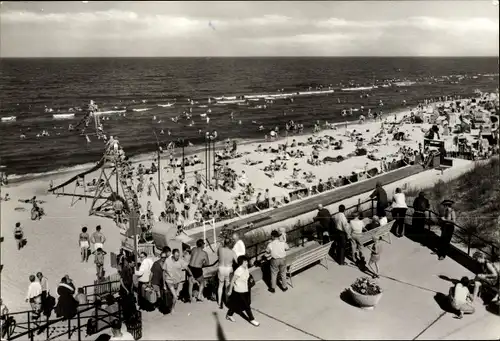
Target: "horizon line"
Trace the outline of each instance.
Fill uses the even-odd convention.
[[[181,58],[500,58],[500,55],[485,55],[451,56],[434,56],[430,55],[424,56],[415,56],[407,55],[393,56],[395,55],[385,56],[381,55],[367,56],[354,55],[350,56],[293,56],[285,55],[283,56],[36,56],[32,57],[20,56],[12,56],[4,57],[0,56],[0,59],[61,59],[65,58],[70,59],[92,59],[131,58],[162,58],[166,59]]]

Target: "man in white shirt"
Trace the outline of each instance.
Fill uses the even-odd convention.
[[[111,322],[112,333],[113,335],[110,339],[110,341],[113,340],[121,340],[134,341],[135,339],[129,331],[122,330],[122,323],[117,319],[116,319]]]
[[[153,260],[149,258],[145,252],[140,252],[139,259],[140,265],[139,269],[135,271],[135,275],[138,276],[138,285],[139,305],[140,307],[144,306],[143,301],[144,303],[144,299],[142,296],[142,291],[143,286],[149,283],[151,274],[151,269],[153,265]]]
[[[271,234],[272,240],[268,245],[266,251],[266,255],[271,258],[270,262],[271,274],[271,288],[269,288],[270,293],[275,293],[275,289],[277,284],[277,278],[279,273],[280,277],[280,280],[283,291],[287,291],[286,264],[286,251],[289,249],[287,244],[279,239],[280,237],[280,233],[274,229]]]
[[[406,203],[405,195],[402,192],[401,188],[396,188],[396,191],[393,197],[392,202],[392,214],[395,219],[394,229],[397,237],[401,237],[404,235],[405,225],[405,220],[406,212],[408,207]]]
[[[476,311],[472,304],[472,298],[470,293],[468,287],[470,283],[468,277],[462,277],[459,283],[456,284],[454,288],[451,288],[450,293],[450,299],[452,308],[458,311],[457,317],[458,319],[462,318],[464,314],[472,314]]]
[[[345,251],[347,243],[350,233],[350,227],[344,212],[345,212],[345,207],[342,203],[339,207],[339,212],[333,216],[333,219],[335,224],[335,228],[336,234],[335,232],[336,247],[335,251],[338,264],[343,266],[345,263]]]
[[[42,288],[40,282],[36,281],[36,279],[35,275],[30,275],[29,277],[30,283],[27,294],[26,298],[26,302],[29,302],[34,312],[39,313],[41,309],[41,304]]]
[[[239,233],[235,232],[232,237],[234,242],[233,250],[236,256],[236,260],[239,256],[245,255],[246,254],[246,250],[244,242],[240,239]]]

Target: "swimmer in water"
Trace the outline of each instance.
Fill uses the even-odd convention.
[[[87,227],[83,227],[81,231],[82,231],[79,235],[79,244],[81,251],[81,262],[88,262],[89,255],[90,243],[89,244],[90,237],[88,233],[87,232]]]

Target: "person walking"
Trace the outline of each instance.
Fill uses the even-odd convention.
[[[42,289],[41,300],[41,306],[43,311],[46,316],[48,316],[50,312],[48,305],[48,301],[47,299],[49,295],[49,288],[48,279],[40,272],[39,271],[36,275],[37,278],[40,283]]]
[[[382,237],[372,236],[373,243],[371,247],[371,256],[369,261],[368,266],[373,273],[375,278],[379,278],[379,270],[378,263],[380,260],[381,248],[380,241]]]
[[[24,237],[24,233],[23,228],[22,228],[20,223],[18,221],[15,226],[14,233],[14,237],[17,243],[18,250],[22,249],[26,243],[26,239]]]
[[[93,252],[91,253],[95,255],[94,260],[96,267],[96,276],[98,280],[100,280],[104,278],[105,271],[104,270],[104,258],[107,253],[101,248],[99,247]]]
[[[97,227],[96,225],[96,230],[92,235],[90,240],[94,247],[94,251],[98,249],[99,248],[104,248],[104,244],[106,240],[106,238],[102,232],[101,231],[101,227],[99,224]]]
[[[161,312],[165,314],[165,310],[164,309],[166,305],[165,297],[165,280],[164,271],[165,263],[167,259],[170,255],[170,249],[168,249],[168,252],[162,251],[159,259],[154,262],[151,268],[150,283],[156,293],[157,300],[156,301],[156,305]]]
[[[81,252],[81,262],[88,262],[90,247],[90,242],[89,244],[90,237],[88,233],[87,232],[87,227],[82,227],[81,231],[82,231],[79,235],[79,244]]]
[[[339,212],[333,216],[334,223],[335,227],[335,250],[336,260],[340,266],[345,264],[345,252],[347,244],[348,237],[351,233],[350,232],[350,226],[345,215],[345,207],[342,203],[339,207]]]
[[[140,309],[147,310],[147,302],[144,296],[144,291],[143,287],[149,283],[151,270],[153,262],[148,256],[145,252],[141,252],[139,258],[140,263],[139,268],[135,271],[135,275],[138,276],[138,298],[139,296],[138,303]]]
[[[191,256],[189,263],[189,268],[193,276],[189,277],[188,288],[189,296],[189,300],[192,301],[193,291],[193,287],[196,281],[199,285],[198,294],[196,298],[197,301],[203,301],[203,290],[205,286],[205,281],[204,276],[203,267],[209,266],[209,258],[208,254],[204,249],[205,243],[202,239],[198,239],[196,243],[196,247],[192,249]]]
[[[180,249],[173,249],[171,257],[168,257],[164,265],[165,279],[166,286],[172,295],[172,301],[171,312],[175,312],[175,306],[178,300],[183,287],[185,277],[184,272],[188,275],[188,278],[193,276],[188,266],[189,262],[184,259],[180,257]]]
[[[370,198],[374,198],[377,200],[376,209],[376,215],[380,217],[383,216],[388,205],[388,200],[386,191],[385,191],[380,182],[378,182],[377,181],[375,190],[370,194]]]
[[[36,281],[36,279],[35,275],[30,275],[29,277],[30,285],[29,285],[27,294],[26,298],[26,302],[29,302],[34,313],[37,315],[40,313],[41,309],[41,304],[42,288],[40,282]]]
[[[395,219],[394,230],[397,237],[403,237],[405,230],[405,220],[407,208],[406,200],[405,196],[402,192],[401,188],[396,188],[396,192],[393,196],[392,203],[392,214]]]
[[[280,235],[278,231],[273,230],[271,234],[272,240],[268,245],[266,251],[266,256],[271,258],[270,262],[271,274],[271,286],[268,290],[272,293],[275,293],[277,282],[277,278],[279,274],[280,277],[281,287],[284,292],[288,290],[287,284],[286,267],[286,251],[289,249],[287,244],[284,242],[279,240]]]
[[[124,319],[127,323],[136,311],[135,299],[134,294],[134,287],[133,282],[134,270],[128,257],[124,257],[118,272],[120,276],[120,287],[119,291],[123,312]]]
[[[74,285],[68,275],[64,276],[58,286],[57,291],[59,298],[55,310],[57,317],[62,317],[66,319],[70,319],[76,315],[79,303],[73,296],[76,290]]]
[[[445,207],[443,216],[440,219],[442,232],[439,241],[437,253],[440,260],[444,260],[448,254],[449,248],[453,235],[455,227],[456,218],[456,214],[452,206],[454,202],[451,200],[444,200],[441,204]]]
[[[232,322],[236,322],[233,316],[235,312],[245,312],[251,324],[257,327],[261,324],[257,321],[256,321],[253,315],[250,304],[250,289],[248,285],[248,282],[250,275],[248,268],[248,258],[244,255],[238,257],[237,264],[238,262],[238,267],[233,274],[227,294],[229,298],[229,309],[226,316],[226,319]]]
[[[429,200],[425,196],[425,192],[420,192],[417,198],[414,199],[413,205],[414,211],[412,219],[412,226],[413,230],[417,233],[422,233],[425,226],[425,213],[430,207]]]
[[[217,274],[219,282],[218,287],[218,293],[217,300],[218,305],[222,310],[223,306],[222,303],[222,299],[224,287],[229,288],[231,275],[233,272],[233,263],[237,262],[237,258],[233,250],[228,246],[231,244],[231,240],[225,239],[222,246],[217,250],[219,264]]]

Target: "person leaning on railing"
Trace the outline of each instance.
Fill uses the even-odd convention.
[[[370,194],[370,198],[374,198],[377,200],[376,209],[376,215],[380,217],[385,215],[385,209],[386,209],[388,205],[388,201],[387,194],[382,185],[379,181],[378,183],[377,181],[375,190]]]
[[[445,207],[444,214],[440,217],[440,221],[442,232],[439,241],[437,253],[440,260],[444,260],[448,253],[450,245],[453,235],[455,227],[456,218],[456,214],[452,206],[454,202],[451,200],[444,200],[441,204]]]
[[[425,213],[430,207],[429,200],[425,196],[425,192],[420,192],[417,198],[414,199],[413,205],[414,211],[412,219],[412,226],[414,230],[419,231],[423,231],[425,224]]]
[[[330,237],[329,234],[330,226],[332,222],[331,215],[328,209],[324,208],[322,204],[319,204],[317,208],[318,212],[317,216],[314,218],[315,224],[316,229],[317,239],[319,243],[323,244],[328,242]]]

